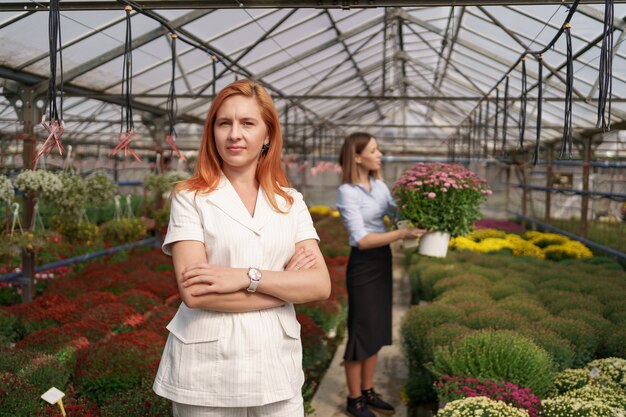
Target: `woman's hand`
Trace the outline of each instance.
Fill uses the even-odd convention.
[[[249,283],[246,270],[242,268],[232,268],[205,263],[199,263],[190,265],[182,271],[182,286],[186,288],[194,286],[190,294],[193,296],[199,296],[207,294],[220,294],[233,293],[241,290],[247,287]]]
[[[301,247],[297,250],[285,266],[285,271],[292,270],[306,270],[311,268],[315,265],[316,261],[315,254],[311,251]]]
[[[428,232],[427,230],[415,228],[408,228],[404,229],[400,229],[403,233],[403,237],[404,239],[415,238],[419,238]]]

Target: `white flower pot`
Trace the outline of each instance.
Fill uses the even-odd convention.
[[[419,243],[418,253],[422,255],[436,257],[446,257],[450,238],[450,233],[436,231],[434,232],[428,232],[420,238]]]

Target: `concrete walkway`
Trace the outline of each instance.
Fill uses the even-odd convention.
[[[393,345],[384,347],[381,349],[374,381],[374,388],[383,398],[394,406],[396,410],[394,417],[407,417],[407,408],[402,402],[400,396],[401,389],[407,377],[408,372],[400,346],[400,321],[410,306],[410,285],[403,268],[403,255],[398,246],[393,245],[393,336]],[[316,411],[310,416],[317,417],[334,417],[345,416],[345,411],[347,392],[342,357],[345,349],[346,337],[338,348],[331,363],[313,399],[311,404]]]

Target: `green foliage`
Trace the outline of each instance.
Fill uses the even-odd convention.
[[[626,358],[626,328],[622,326],[616,328],[607,338],[604,342],[602,348],[604,355],[609,356],[613,356]]]
[[[600,342],[605,339],[613,329],[613,326],[611,322],[598,314],[583,308],[579,308],[577,309],[569,309],[561,311],[558,316],[561,317],[575,320],[579,320],[588,324],[591,328],[598,341]]]
[[[121,218],[117,219],[113,219],[105,223],[100,226],[101,233],[104,240],[112,245],[138,241],[145,238],[147,235],[147,230],[144,224],[140,219],[134,218]]]
[[[34,386],[25,379],[8,372],[0,372],[0,416],[13,417],[32,417],[40,407],[40,401],[39,397],[41,394]]]
[[[187,172],[179,171],[169,171],[164,174],[149,174],[144,177],[144,186],[146,190],[155,194],[162,194],[168,191],[170,191],[175,184],[176,183],[185,179],[189,178],[189,174]]]
[[[21,298],[20,294],[16,291],[17,287],[6,286],[4,287],[0,287],[0,306],[8,306],[17,304],[21,302]],[[0,328],[4,326],[4,324],[0,324]],[[0,316],[0,322],[2,319]]]
[[[84,221],[74,221],[77,219],[64,216],[53,216],[51,220],[53,229],[57,232],[64,236],[67,241],[71,243],[82,243],[89,247],[93,247],[101,245],[102,239],[100,229],[94,224]]]
[[[440,295],[449,290],[464,287],[468,289],[477,288],[488,288],[490,285],[490,281],[482,276],[477,274],[467,273],[463,274],[445,277],[437,281],[433,286],[433,292],[435,297]]]
[[[474,331],[473,329],[463,325],[455,323],[445,323],[431,329],[426,334],[425,339],[425,360],[428,361],[432,360],[434,348],[451,345]]]
[[[548,290],[539,291],[539,295],[544,301],[546,306],[553,314],[557,314],[564,310],[571,309],[583,309],[596,314],[602,315],[604,311],[604,306],[595,297],[578,292],[570,291]]]
[[[443,303],[453,305],[461,303],[474,302],[480,303],[484,306],[491,304],[493,300],[485,289],[476,288],[476,289],[459,288],[448,291],[440,296],[436,301]]]
[[[526,325],[519,328],[517,332],[533,340],[539,346],[547,351],[555,364],[557,370],[562,370],[573,366],[576,357],[575,346],[568,340],[560,336],[556,333],[539,325]]]
[[[151,381],[143,381],[140,385],[119,393],[112,398],[106,400],[100,408],[100,417],[157,417],[170,416],[172,411],[171,401],[155,394],[152,389]]]
[[[467,317],[465,321],[467,326],[473,329],[508,329],[512,330],[517,329],[524,323],[524,317],[516,313],[510,311],[494,308],[487,307],[474,312]]]
[[[418,293],[421,300],[432,301],[434,298],[434,293],[433,288],[436,282],[443,278],[457,274],[458,268],[452,265],[445,265],[434,263],[425,262],[423,268],[420,262],[420,268],[416,268],[413,272],[417,276],[419,288]]]
[[[598,345],[598,341],[595,335],[593,328],[586,323],[580,320],[571,319],[556,317],[548,317],[540,322],[541,325],[548,329],[553,331],[565,339],[570,341],[575,346],[575,356],[573,366],[578,367],[584,366],[588,362],[594,358]]]
[[[433,384],[435,379],[431,373],[426,369],[422,367],[416,367],[410,369],[404,388],[410,406],[415,406],[422,403],[436,400],[436,394],[433,388]]]
[[[26,334],[26,330],[20,318],[16,316],[10,314],[0,309],[0,345],[7,345],[11,343],[14,343],[22,339]]]
[[[427,368],[437,377],[444,375],[463,375],[481,379],[498,380],[505,380],[529,388],[538,395],[545,394],[551,384],[554,373],[554,364],[546,351],[538,346],[531,340],[515,332],[499,330],[500,331],[481,331],[470,334],[451,346],[435,349],[433,362]]]
[[[119,334],[86,347],[77,353],[77,356],[74,381],[78,390],[100,405],[104,403],[110,398],[139,385],[143,380],[154,378],[164,342],[163,338],[155,333],[147,331],[137,331],[135,332]]]
[[[70,375],[70,369],[54,355],[42,354],[35,357],[25,366],[16,370],[19,376],[24,378],[40,392],[43,393],[53,386],[58,388],[64,390],[69,381]]]
[[[512,295],[527,292],[533,293],[535,289],[533,284],[529,281],[519,277],[508,277],[494,283],[489,287],[488,292],[496,301]]]
[[[436,303],[422,306],[413,306],[403,317],[400,330],[402,339],[402,344],[406,354],[410,368],[414,366],[419,366],[428,359],[426,353],[426,344],[424,336],[431,329],[445,323],[461,323],[464,315],[455,307]]]
[[[531,298],[518,293],[518,296],[511,296],[498,300],[495,306],[500,309],[513,312],[522,316],[529,321],[538,321],[545,318],[550,314],[546,308],[539,302]]]

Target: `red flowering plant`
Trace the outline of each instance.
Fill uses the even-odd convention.
[[[395,183],[392,192],[397,202],[399,218],[410,221],[415,227],[432,231],[446,232],[453,236],[464,235],[472,231],[474,222],[481,218],[480,206],[492,192],[488,186],[486,181],[478,177],[474,172],[459,164],[443,163],[438,162],[432,163],[418,162],[411,168],[405,171]]]
[[[158,365],[165,338],[151,331],[140,330],[116,335],[87,346],[76,352],[76,364],[74,376],[77,391],[99,404],[111,397],[141,384],[143,380],[154,378]]]
[[[520,387],[519,385],[504,381],[498,382],[470,377],[443,375],[435,381],[434,386],[435,390],[440,401],[448,402],[469,397],[487,397],[494,400],[502,401],[514,407],[526,410],[530,417],[536,417],[540,416],[541,400],[536,396],[532,392],[529,388]]]

